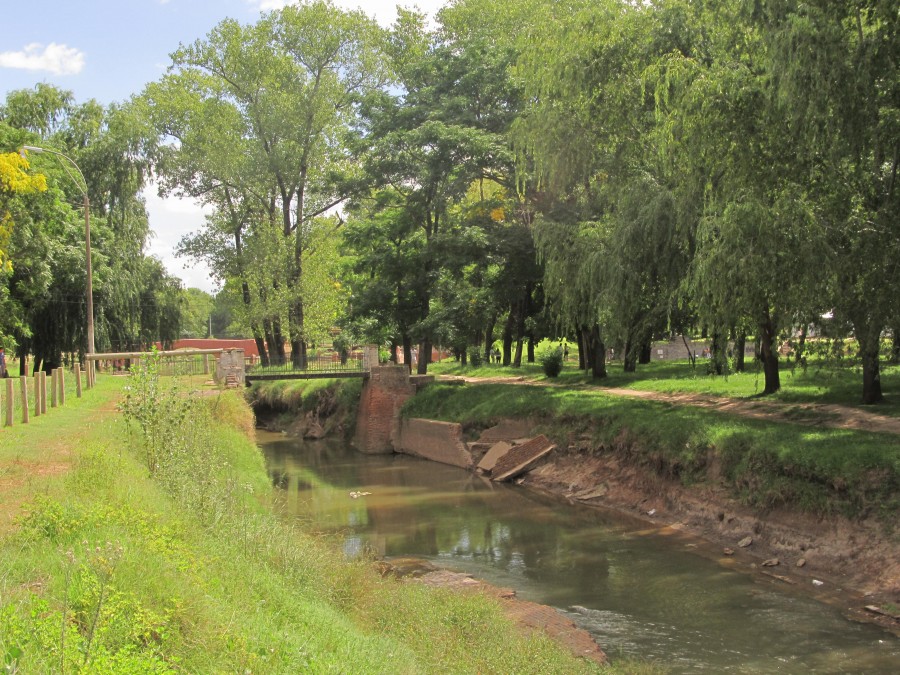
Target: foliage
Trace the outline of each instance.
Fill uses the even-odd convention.
[[[46,178],[42,175],[30,175],[26,172],[30,165],[26,159],[16,153],[0,153],[0,272],[12,272],[12,264],[9,258],[8,248],[14,224],[9,202],[18,195],[26,195],[46,190]]]
[[[544,374],[550,378],[558,377],[563,367],[563,351],[562,346],[557,346],[544,349],[538,356],[539,363],[541,364]]]

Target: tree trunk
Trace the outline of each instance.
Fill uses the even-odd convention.
[[[893,326],[892,331],[893,338],[890,359],[891,364],[900,364],[900,321],[897,324]]]
[[[487,325],[485,330],[484,353],[484,362],[491,364],[491,351],[493,346],[494,338],[493,334],[496,321],[496,316],[492,316]]]
[[[780,389],[780,379],[777,348],[775,342],[777,335],[775,325],[767,311],[765,317],[759,324],[759,330],[760,358],[763,363],[765,383],[763,395],[773,394]]]
[[[529,335],[527,346],[527,362],[532,364],[535,363],[535,352],[534,337]]]
[[[595,379],[599,379],[607,377],[605,358],[605,345],[601,337],[599,324],[594,324],[591,330],[590,337],[590,342],[592,357],[592,375]]]
[[[390,361],[396,365],[398,362],[398,346],[397,341],[392,339],[390,349]]]
[[[411,374],[412,370],[412,345],[410,337],[408,335],[404,335],[402,339],[402,345],[404,360],[404,365],[406,365],[407,369]]]
[[[272,321],[273,338],[275,343],[276,353],[280,361],[284,363],[286,354],[285,351],[285,342],[281,328],[281,318],[276,316]]]
[[[874,404],[884,401],[881,384],[879,356],[880,348],[880,328],[875,329],[868,326],[859,331],[860,326],[856,323],[854,327],[859,345],[859,353],[862,361],[863,371],[863,389],[862,400],[863,404]]]
[[[576,329],[576,338],[578,347],[579,369],[583,371],[587,369],[586,354],[587,350],[585,344],[583,332],[581,328]]]
[[[652,359],[652,340],[648,340],[641,344],[640,351],[638,358],[638,363],[643,365],[650,364]]]
[[[800,334],[796,346],[794,357],[795,363],[798,365],[802,365],[805,361],[805,346],[807,334],[807,326],[805,323],[801,328]]]
[[[632,373],[636,372],[637,356],[637,351],[630,340],[626,340],[623,351],[623,368],[625,373]]]
[[[521,367],[522,362],[523,350],[523,338],[519,337],[516,342],[516,347],[515,354],[512,365],[517,368]]]
[[[721,375],[727,373],[727,341],[725,333],[717,327],[714,327],[711,334],[710,357],[709,370],[710,374]]]
[[[512,346],[513,338],[512,333],[515,316],[513,311],[511,308],[504,326],[504,330],[502,338],[502,366],[510,366],[512,358]]]
[[[464,346],[458,353],[458,358],[460,365],[464,367],[467,365],[468,361],[467,349]]]
[[[291,358],[294,368],[303,369],[307,368],[307,345],[302,336],[304,321],[304,307],[302,299],[298,299],[293,302],[289,308],[289,322],[291,338]]]
[[[739,331],[735,334],[734,343],[734,351],[733,368],[735,372],[745,372],[745,357],[746,335],[743,331]]]
[[[431,361],[432,343],[430,339],[426,338],[420,344],[417,366],[417,374],[423,375],[427,374],[427,368]]]
[[[264,367],[270,366],[270,360],[269,360],[265,342],[259,331],[258,326],[252,325],[251,329],[253,333],[255,342],[260,359],[260,364]]]
[[[271,363],[280,365],[284,363],[284,358],[279,355],[275,337],[272,328],[272,323],[270,319],[263,319],[263,327],[267,348]]]

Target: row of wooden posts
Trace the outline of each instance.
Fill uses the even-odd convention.
[[[48,388],[47,381],[48,377],[46,371],[39,371],[33,375],[34,405],[33,416],[38,417],[47,413],[48,405]],[[50,376],[50,386],[49,403],[50,409],[65,405],[66,400],[65,383],[65,368],[52,369]],[[14,409],[16,382],[15,378],[6,378],[5,382],[4,409],[4,426],[12,426],[14,422]],[[28,424],[32,415],[29,405],[29,377],[18,377],[21,407],[21,423]],[[82,372],[80,366],[77,362],[73,370],[76,386],[76,395],[79,399],[82,395]],[[91,389],[95,383],[95,373],[92,362],[88,360],[88,368],[84,371],[86,388]]]
[[[29,406],[28,394],[29,390],[28,377],[18,377],[21,402],[21,422],[27,424],[32,416],[36,417],[47,413],[48,402],[47,389],[47,372],[41,371],[34,374],[34,405],[33,416]],[[79,399],[82,395],[82,372],[85,376],[85,386],[90,390],[96,383],[96,365],[98,361],[108,362],[136,360],[150,355],[146,352],[123,352],[116,353],[91,354],[86,357],[86,368],[83,372],[77,362],[74,366],[73,372],[76,382],[76,395]],[[156,354],[166,359],[202,356],[202,369],[204,374],[210,374],[210,356],[220,356],[222,349],[164,351]],[[65,404],[65,376],[63,368],[53,369],[50,375],[50,390],[49,403],[51,409]],[[15,378],[9,378],[5,380],[5,391],[0,387],[0,400],[3,400],[5,413],[3,422],[4,426],[12,426],[14,422]],[[175,367],[173,363],[171,373],[161,373],[175,375]]]

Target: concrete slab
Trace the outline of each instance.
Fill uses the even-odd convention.
[[[515,446],[508,451],[504,456],[497,461],[491,473],[491,480],[500,481],[508,480],[522,473],[541,458],[557,447],[542,434],[523,444]]]
[[[483,471],[488,472],[492,471],[498,460],[505,456],[510,449],[514,446],[510,443],[503,440],[492,445],[488,451],[478,464],[477,468]]]

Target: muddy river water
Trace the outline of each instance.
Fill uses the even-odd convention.
[[[707,543],[612,512],[566,502],[514,486],[491,484],[466,471],[402,455],[367,456],[334,442],[306,442],[260,431],[259,439],[286,518],[295,518],[339,537],[348,556],[370,549],[385,557],[415,556],[514,590],[521,598],[554,606],[592,634],[612,659],[627,655],[658,662],[674,673],[900,673],[900,639],[875,626],[845,619],[839,609],[812,598],[809,591],[737,570],[732,559],[719,557]],[[371,492],[353,499],[351,492]]]

